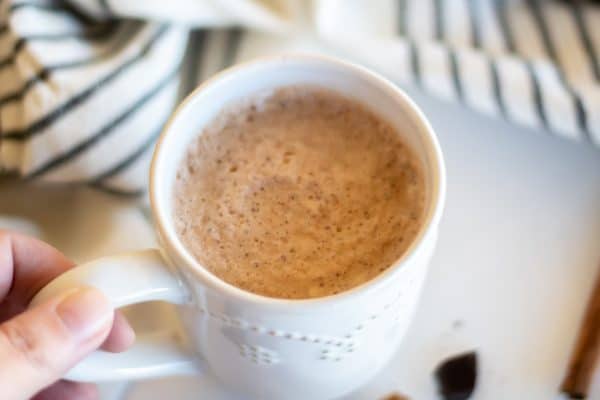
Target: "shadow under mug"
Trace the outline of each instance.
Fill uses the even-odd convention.
[[[405,333],[414,313],[427,266],[435,245],[445,195],[445,171],[440,147],[429,123],[412,101],[396,86],[364,68],[334,59],[318,56],[289,55],[265,58],[228,69],[202,84],[178,107],[166,126],[157,144],[150,172],[150,199],[160,248],[106,257],[78,266],[56,278],[35,296],[32,305],[71,288],[86,285],[100,288],[116,307],[159,299],[178,305],[178,312],[186,335],[185,345],[171,336],[140,336],[131,350],[118,354],[97,351],[82,361],[67,374],[66,378],[78,381],[106,381],[138,379],[170,375],[211,372],[225,384],[242,393],[260,398],[331,398],[350,392],[371,379],[390,359]],[[372,280],[345,292],[316,299],[292,300],[266,297],[244,291],[217,278],[195,260],[179,240],[174,227],[172,215],[172,189],[179,164],[189,144],[226,104],[262,92],[288,85],[318,85],[357,100],[391,123],[420,160],[424,168],[426,187],[425,219],[419,233],[407,251],[388,269]]]

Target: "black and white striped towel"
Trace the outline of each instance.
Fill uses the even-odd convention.
[[[413,83],[440,97],[462,103],[487,114],[501,116],[520,124],[543,127],[559,136],[600,146],[600,7],[579,1],[525,0],[260,0],[0,0],[0,169],[47,182],[88,184],[113,193],[134,194],[144,191],[153,142],[178,99],[211,74],[250,55],[269,52],[269,41],[283,49],[300,36],[315,38],[328,51],[371,66],[398,83]]]

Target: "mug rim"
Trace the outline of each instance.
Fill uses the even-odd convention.
[[[305,54],[293,53],[289,54],[259,57],[230,67],[221,71],[205,81],[196,88],[175,108],[164,126],[155,146],[149,173],[149,195],[151,208],[160,246],[166,251],[168,259],[172,260],[169,253],[174,252],[186,263],[185,268],[194,272],[201,284],[244,302],[268,307],[283,307],[287,310],[329,305],[370,293],[389,282],[397,272],[419,254],[431,236],[435,236],[445,203],[446,185],[446,175],[443,155],[436,134],[422,111],[404,91],[389,80],[363,66],[333,57],[319,54]],[[431,194],[426,216],[417,234],[410,245],[396,260],[391,266],[371,279],[349,289],[337,293],[319,297],[295,299],[271,297],[247,291],[225,281],[211,272],[194,258],[183,244],[175,232],[167,230],[166,226],[172,219],[172,215],[166,215],[161,203],[156,182],[159,178],[160,156],[165,150],[164,141],[178,117],[188,106],[192,100],[208,87],[236,74],[241,70],[262,65],[269,66],[288,63],[321,63],[348,70],[353,74],[363,76],[369,85],[375,85],[386,91],[398,105],[409,112],[420,125],[427,160],[433,160],[433,165],[428,165],[432,173]],[[183,268],[178,264],[175,268]]]

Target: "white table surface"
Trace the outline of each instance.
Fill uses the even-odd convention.
[[[480,363],[479,382],[473,398],[477,400],[515,399],[546,400],[555,397],[587,298],[600,263],[600,151],[475,114],[459,106],[442,103],[411,89],[411,94],[429,117],[439,136],[446,159],[448,175],[447,207],[441,224],[440,239],[415,320],[397,356],[380,377],[349,399],[377,399],[393,391],[400,391],[418,400],[438,398],[431,372],[443,357],[468,349],[477,349]],[[141,213],[129,203],[84,190],[27,188],[7,182],[0,184],[0,227],[9,227],[34,234],[50,242],[80,262],[105,253],[153,245],[154,239]],[[102,385],[103,399],[112,399],[122,392],[127,400],[237,398],[229,395],[210,377],[164,379],[129,385]],[[129,314],[147,328],[169,322],[166,311],[159,322],[144,321],[147,314],[135,310]]]

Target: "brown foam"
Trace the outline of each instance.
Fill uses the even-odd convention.
[[[243,289],[266,296],[285,298],[307,298],[324,296],[349,289],[371,279],[390,266],[408,247],[418,231],[424,206],[424,181],[418,162],[390,125],[359,104],[326,90],[303,86],[289,87],[229,106],[213,121],[191,145],[177,175],[174,213],[178,234],[189,251],[208,269],[223,280]]]

